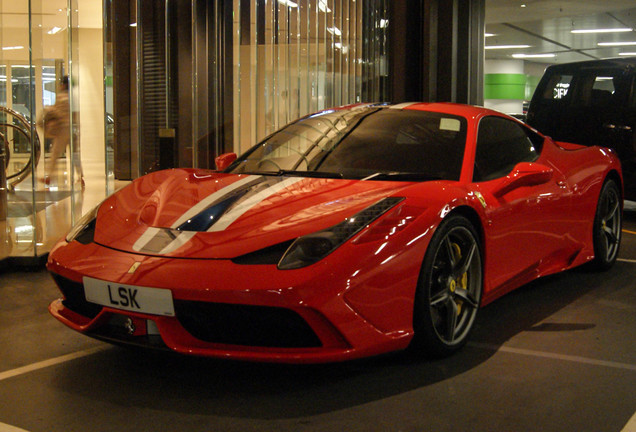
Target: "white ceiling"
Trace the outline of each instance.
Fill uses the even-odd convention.
[[[540,63],[557,63],[598,58],[616,57],[622,52],[636,52],[636,45],[623,47],[598,47],[598,42],[621,41],[636,41],[636,30],[626,33],[584,34],[571,34],[572,29],[625,27],[636,29],[636,0],[486,0],[486,32],[496,35],[486,38],[486,45],[530,45],[527,49],[486,50],[486,59],[513,59],[512,54],[519,53],[533,54],[554,53],[556,57],[549,59],[528,60]],[[27,3],[13,0],[0,0],[0,42],[3,46],[24,45],[23,41],[12,41],[23,33],[10,30],[17,28],[26,28],[28,24]],[[34,25],[41,25],[44,33],[54,26],[66,27],[66,0],[37,0],[32,2]],[[101,0],[77,0],[79,12],[79,24],[81,28],[101,28]]]
[[[544,59],[528,60],[543,63],[560,63],[574,61],[617,57],[622,52],[636,52],[636,45],[619,47],[602,47],[597,43],[610,42],[636,42],[636,0],[579,0],[575,1],[561,0],[486,0],[486,32],[495,35],[486,38],[486,46],[507,45],[529,45],[529,48],[519,49],[486,50],[486,59],[496,60],[512,59],[514,53],[537,54],[555,53],[557,57]],[[597,29],[599,28],[632,28],[630,32],[616,33],[572,34],[571,29]]]

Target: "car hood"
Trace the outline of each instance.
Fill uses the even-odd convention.
[[[413,183],[312,178],[284,176],[238,175],[185,169],[175,169],[153,173],[138,179],[106,200],[99,209],[94,241],[106,247],[138,254],[176,257],[225,259],[239,256],[333,226],[387,196],[400,196],[400,191]]]

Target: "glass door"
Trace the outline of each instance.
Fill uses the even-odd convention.
[[[34,0],[20,2],[0,0],[0,152],[3,168],[0,177],[0,261],[8,257],[26,260],[25,264],[40,263],[58,239],[63,236],[75,220],[104,198],[107,191],[105,163],[105,130],[102,41],[102,9],[101,0]]]

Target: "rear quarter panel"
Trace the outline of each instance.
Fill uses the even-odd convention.
[[[615,179],[622,191],[623,186],[621,165],[614,151],[607,148],[597,146],[589,147],[563,142],[556,142],[552,147],[551,158],[555,164],[559,166],[566,178],[568,191],[572,194],[572,235],[584,242],[586,248],[575,264],[581,264],[593,258],[593,226],[599,195],[602,187],[607,178],[611,176]]]

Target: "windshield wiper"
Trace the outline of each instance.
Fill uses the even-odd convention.
[[[329,172],[313,171],[286,170],[280,170],[278,175],[286,175],[306,177],[321,178],[337,178],[341,179],[344,177],[342,173]]]
[[[442,177],[433,176],[424,173],[402,172],[377,172],[373,174],[368,176],[361,179],[361,181],[374,180],[395,180],[418,181],[423,181],[442,180]]]
[[[259,172],[259,174],[264,175],[270,175],[281,176],[285,175],[301,177],[324,178],[335,178],[340,179],[344,178],[342,173],[329,172],[313,171],[291,170],[284,170],[283,169],[276,171],[269,171]]]

